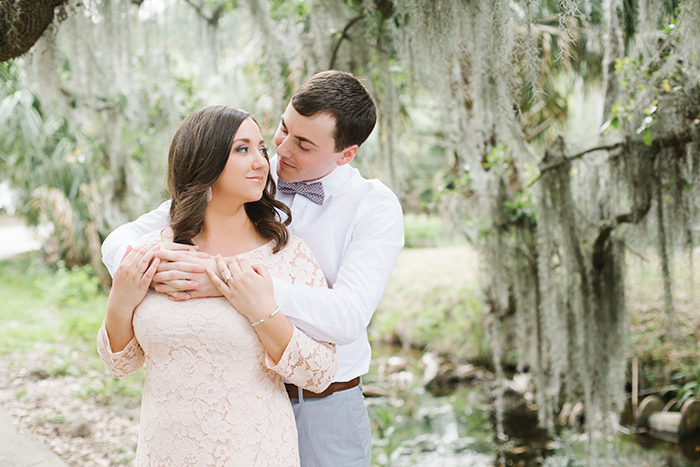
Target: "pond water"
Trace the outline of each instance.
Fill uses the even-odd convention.
[[[489,382],[459,386],[441,395],[430,394],[421,384],[420,352],[387,346],[373,344],[373,359],[370,371],[363,379],[366,388],[377,388],[383,396],[366,398],[372,426],[373,440],[373,466],[472,467],[586,467],[586,435],[581,431],[564,429],[553,439],[537,426],[536,413],[518,409],[505,414],[504,430],[506,435],[496,443],[493,403]],[[621,426],[618,433],[599,448],[597,466],[660,467],[682,467],[699,465],[683,458],[676,444],[631,434],[631,429]],[[404,357],[408,363],[404,371],[386,372],[388,357],[397,355]]]

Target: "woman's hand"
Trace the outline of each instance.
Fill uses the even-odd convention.
[[[264,265],[252,265],[245,259],[239,260],[235,257],[224,259],[218,254],[216,260],[219,274],[224,280],[223,282],[212,269],[208,268],[207,273],[212,282],[238,311],[245,316],[251,323],[267,318],[277,307],[274,297],[274,291],[272,279]]]
[[[129,246],[114,276],[108,302],[108,309],[133,311],[143,299],[160,263],[160,258],[155,258],[155,254],[161,246],[156,245],[145,245],[137,249],[133,249]]]
[[[210,279],[235,308],[250,321],[272,361],[277,364],[280,360],[293,335],[294,329],[292,325],[278,308],[274,299],[274,289],[271,276],[265,267],[261,265],[251,265],[247,260],[234,258],[225,259],[217,255],[217,267],[224,280],[223,282],[211,268],[206,269]]]
[[[161,259],[155,258],[155,252],[159,250],[159,245],[145,245],[137,249],[133,249],[129,246],[114,276],[111,290],[108,299],[105,323],[113,353],[123,350],[134,336],[132,321],[135,308],[139,305],[145,296],[152,279],[156,272]]]

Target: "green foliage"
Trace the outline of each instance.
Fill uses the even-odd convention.
[[[611,112],[606,121],[600,128],[600,133],[604,135],[608,134],[612,128],[619,130],[626,121],[630,122],[634,119],[633,110],[635,103],[634,99],[630,99],[628,104],[618,103],[614,104],[611,109]]]
[[[302,23],[308,21],[310,10],[311,8],[307,1],[301,0],[271,0],[271,9],[270,13],[272,18],[277,21],[291,17],[294,21]]]
[[[664,36],[660,39],[661,46],[659,58],[645,61],[640,58],[636,59],[628,56],[616,59],[615,72],[620,78],[620,84],[625,90],[629,98],[628,105],[620,102],[613,105],[609,114],[599,133],[607,135],[611,128],[621,130],[625,121],[633,122],[634,118],[635,100],[641,93],[648,104],[642,110],[644,116],[636,130],[636,134],[641,134],[643,142],[646,146],[652,146],[653,142],[652,126],[658,122],[658,116],[657,112],[660,97],[668,94],[681,94],[685,92],[690,71],[687,61],[677,57],[673,59],[678,61],[671,67],[667,66],[667,62],[674,56],[674,49],[678,45],[680,38],[673,34],[679,12],[679,8],[671,9],[669,22],[660,29]]]
[[[53,302],[59,305],[63,320],[61,328],[67,337],[77,339],[89,345],[96,354],[93,343],[104,318],[106,307],[106,297],[100,288],[100,278],[95,274],[90,266],[76,267],[69,270],[62,264],[55,275],[49,280],[44,282],[47,298]]]
[[[71,269],[66,269],[65,264],[59,263],[59,268],[55,275],[49,280],[45,281],[46,289],[46,297],[53,302],[63,306],[75,306],[77,303],[90,301],[98,297],[100,293],[100,282],[90,266],[74,267]]]
[[[0,289],[0,324],[0,353],[4,354],[31,349],[38,342],[51,344],[59,341],[62,337],[59,332],[60,321],[52,310],[54,304],[44,296],[42,287],[38,284],[44,279],[50,277],[50,273],[45,270],[38,270],[32,266],[35,260],[35,255],[26,255],[13,260],[0,262],[0,281],[3,285]]]
[[[4,305],[0,311],[0,321],[6,324],[0,327],[0,352],[6,353],[15,350],[31,348],[37,342],[49,344],[59,342],[66,338],[86,343],[94,350],[94,339],[101,324],[106,310],[106,295],[99,288],[100,281],[89,266],[69,270],[63,266],[56,272],[46,268],[27,267],[26,264],[36,259],[33,254],[21,258],[0,263],[0,280],[7,286],[0,289],[0,299]]]
[[[52,221],[55,228],[45,246],[47,256],[56,255],[71,265],[89,263],[99,252],[99,232],[104,229],[97,205],[99,195],[95,185],[89,186],[101,170],[101,160],[91,135],[83,132],[84,128],[71,128],[65,115],[42,109],[19,65],[15,62],[0,64],[0,118],[4,123],[0,125],[0,153],[4,154],[2,162],[9,168],[8,172],[12,187],[18,190],[21,206],[20,212],[33,225]]]
[[[499,144],[499,145],[492,147],[490,151],[482,165],[485,171],[494,170],[500,174],[508,170],[513,162],[513,158],[505,144]]]
[[[655,113],[657,109],[658,100],[655,100],[652,105],[644,109],[644,113],[646,116],[643,120],[641,125],[636,131],[637,134],[643,134],[643,141],[646,146],[651,146],[653,143],[653,139],[651,131],[651,127],[658,121],[658,117]]]
[[[529,192],[517,192],[514,200],[507,200],[503,203],[509,216],[511,222],[516,223],[525,222],[537,226],[537,208],[532,201],[531,196]]]
[[[98,287],[98,280],[89,267],[68,269],[63,267],[57,272],[45,267],[37,266],[36,254],[28,254],[0,263],[0,301],[3,305],[0,309],[0,354],[16,354],[20,360],[22,354],[40,349],[42,354],[52,356],[43,368],[36,370],[46,377],[78,376],[87,372],[100,375],[91,379],[91,384],[79,389],[79,396],[86,398],[95,398],[108,402],[120,397],[133,405],[140,403],[144,379],[144,369],[124,379],[118,379],[108,374],[97,354],[95,337],[104,317],[107,297]]]
[[[130,405],[140,405],[145,377],[145,367],[137,372],[124,378],[116,378],[110,375],[105,372],[103,378],[96,378],[92,380],[91,384],[80,388],[77,395],[84,399],[95,399],[106,404],[112,403],[117,399],[127,400]]]
[[[423,214],[406,214],[404,217],[405,248],[423,248],[434,247],[446,244],[445,230],[443,220],[436,216],[431,216]]]
[[[688,382],[681,387],[678,392],[677,397],[678,400],[675,406],[680,410],[687,401],[693,399],[697,399],[700,395],[700,377],[699,379],[697,373],[694,380]]]
[[[480,361],[485,359],[487,351],[482,326],[482,303],[478,291],[479,284],[474,275],[478,267],[472,249],[466,245],[441,249],[406,249],[402,252],[387,289],[369,328],[370,340],[399,340],[405,345],[441,353],[454,355],[465,360]]]

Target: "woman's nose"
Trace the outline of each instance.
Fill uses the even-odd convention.
[[[253,158],[253,163],[255,167],[256,168],[261,167],[265,165],[267,161],[267,159],[265,155],[261,149],[257,149],[257,156]]]

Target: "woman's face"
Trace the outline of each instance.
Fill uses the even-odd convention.
[[[212,200],[225,200],[229,202],[239,201],[243,204],[260,200],[267,181],[269,170],[269,163],[267,157],[267,150],[258,125],[249,117],[242,122],[234,138],[226,165],[220,176],[212,186]]]

